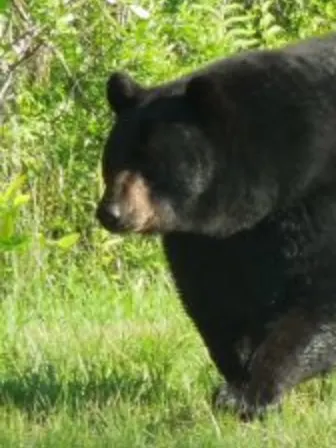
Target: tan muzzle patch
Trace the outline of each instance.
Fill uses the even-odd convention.
[[[143,232],[153,230],[157,228],[159,223],[158,215],[152,200],[150,189],[147,182],[140,174],[127,171],[123,171],[117,175],[114,184],[114,193],[113,195],[117,203],[120,205],[122,212],[131,226],[133,231],[138,232]]]

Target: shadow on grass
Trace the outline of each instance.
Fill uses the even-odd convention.
[[[122,402],[137,404],[153,404],[158,401],[185,401],[182,392],[168,384],[167,377],[161,372],[152,375],[123,371],[115,371],[103,376],[94,371],[76,378],[76,372],[63,379],[53,365],[48,365],[36,372],[31,368],[10,377],[0,379],[0,406],[14,406],[34,417],[39,413],[48,414],[54,410],[67,408],[67,412],[75,412],[91,405],[96,407],[115,406]]]
[[[160,427],[159,422],[163,424],[172,431],[179,429],[193,426],[197,420],[197,414],[194,409],[199,407],[199,399],[193,406],[191,397],[183,387],[179,387],[179,383],[172,384],[169,380],[169,372],[160,369],[145,373],[124,369],[102,372],[95,365],[84,374],[75,370],[63,377],[55,365],[48,364],[37,370],[31,367],[19,373],[13,373],[12,377],[0,378],[0,406],[15,407],[25,414],[29,419],[43,423],[50,415],[58,411],[66,410],[68,417],[74,417],[86,410],[110,408],[123,416],[123,406],[134,408],[138,407],[140,413],[144,412],[140,406],[151,408],[151,417],[145,417],[148,432],[154,436]],[[330,400],[333,393],[334,380],[328,375],[321,380],[315,380],[298,388],[305,391],[305,396],[312,405],[319,401]],[[210,403],[210,393],[213,385],[207,373],[203,372],[206,378],[201,379],[201,396]],[[101,413],[92,412],[89,417],[88,423],[93,425],[96,431],[100,428],[104,430],[106,423]],[[165,408],[168,412],[157,412],[157,409]]]
[[[76,371],[68,372],[64,378],[54,364],[46,364],[38,370],[31,367],[19,373],[13,372],[12,376],[0,377],[0,406],[14,406],[30,415],[36,416],[37,413],[48,414],[54,410],[67,408],[67,412],[76,412],[92,405],[99,408],[107,406],[117,406],[121,403],[131,403],[135,405],[150,405],[160,402],[168,406],[173,403],[186,403],[186,390],[169,380],[169,369],[159,368],[144,372],[124,369],[118,369],[106,372],[99,370],[97,366],[87,369],[86,373]],[[294,389],[304,391],[306,397],[311,397],[313,402],[317,400],[322,401],[328,400],[335,392],[335,376],[327,375],[303,384]],[[214,378],[204,371],[202,380],[199,376],[204,388],[202,394],[204,399],[210,399]]]

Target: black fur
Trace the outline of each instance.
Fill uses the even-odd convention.
[[[279,400],[285,391],[304,380],[331,370],[336,362],[336,35],[321,38],[316,38],[278,50],[253,51],[221,60],[179,80],[151,88],[140,87],[121,74],[114,74],[107,86],[110,105],[117,113],[117,121],[107,141],[103,161],[106,190],[98,211],[100,222],[111,231],[135,230],[133,207],[121,207],[122,212],[111,219],[108,211],[112,203],[122,206],[123,199],[115,194],[116,175],[124,170],[140,175],[150,190],[150,202],[156,221],[149,231],[162,233],[164,248],[183,304],[200,332],[214,361],[228,384],[215,398],[216,405],[233,404],[242,417],[251,418]]]

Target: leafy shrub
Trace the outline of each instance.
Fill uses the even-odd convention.
[[[110,123],[109,111],[104,98],[105,80],[112,69],[126,69],[144,83],[152,83],[175,77],[219,56],[250,48],[281,45],[286,41],[324,32],[332,28],[336,19],[336,5],[334,0],[233,0],[143,0],[136,5],[133,1],[111,0],[93,0],[89,2],[61,0],[53,2],[14,0],[2,3],[0,23],[1,48],[0,63],[4,78],[0,93],[0,104],[2,113],[0,182],[4,184],[22,173],[26,174],[28,195],[18,195],[9,203],[2,197],[1,209],[3,224],[1,247],[13,248],[26,247],[28,242],[44,235],[48,241],[73,233],[81,235],[79,247],[70,258],[77,262],[79,253],[91,254],[103,267],[116,269],[122,263],[142,269],[147,263],[156,265],[162,261],[157,248],[157,243],[131,238],[124,240],[109,237],[98,227],[94,217],[95,203],[101,189],[99,158],[103,141]],[[16,222],[17,233],[13,233],[11,221]],[[17,223],[16,214],[19,209],[21,218]]]

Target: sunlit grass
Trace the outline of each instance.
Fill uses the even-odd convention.
[[[54,275],[52,290],[45,283],[26,285],[26,289],[17,286],[20,296],[13,293],[2,299],[0,325],[0,446],[69,447],[232,447],[331,447],[336,439],[336,393],[331,379],[322,399],[320,382],[316,381],[303,386],[287,396],[283,412],[270,414],[265,423],[242,424],[232,415],[214,414],[209,404],[212,387],[216,385],[219,378],[195,330],[183,311],[167,274],[163,268],[153,277],[141,269],[133,280],[112,283],[107,289],[108,274],[96,268],[95,282],[90,285],[84,272],[81,280],[77,270]],[[38,290],[38,296],[31,295]]]

